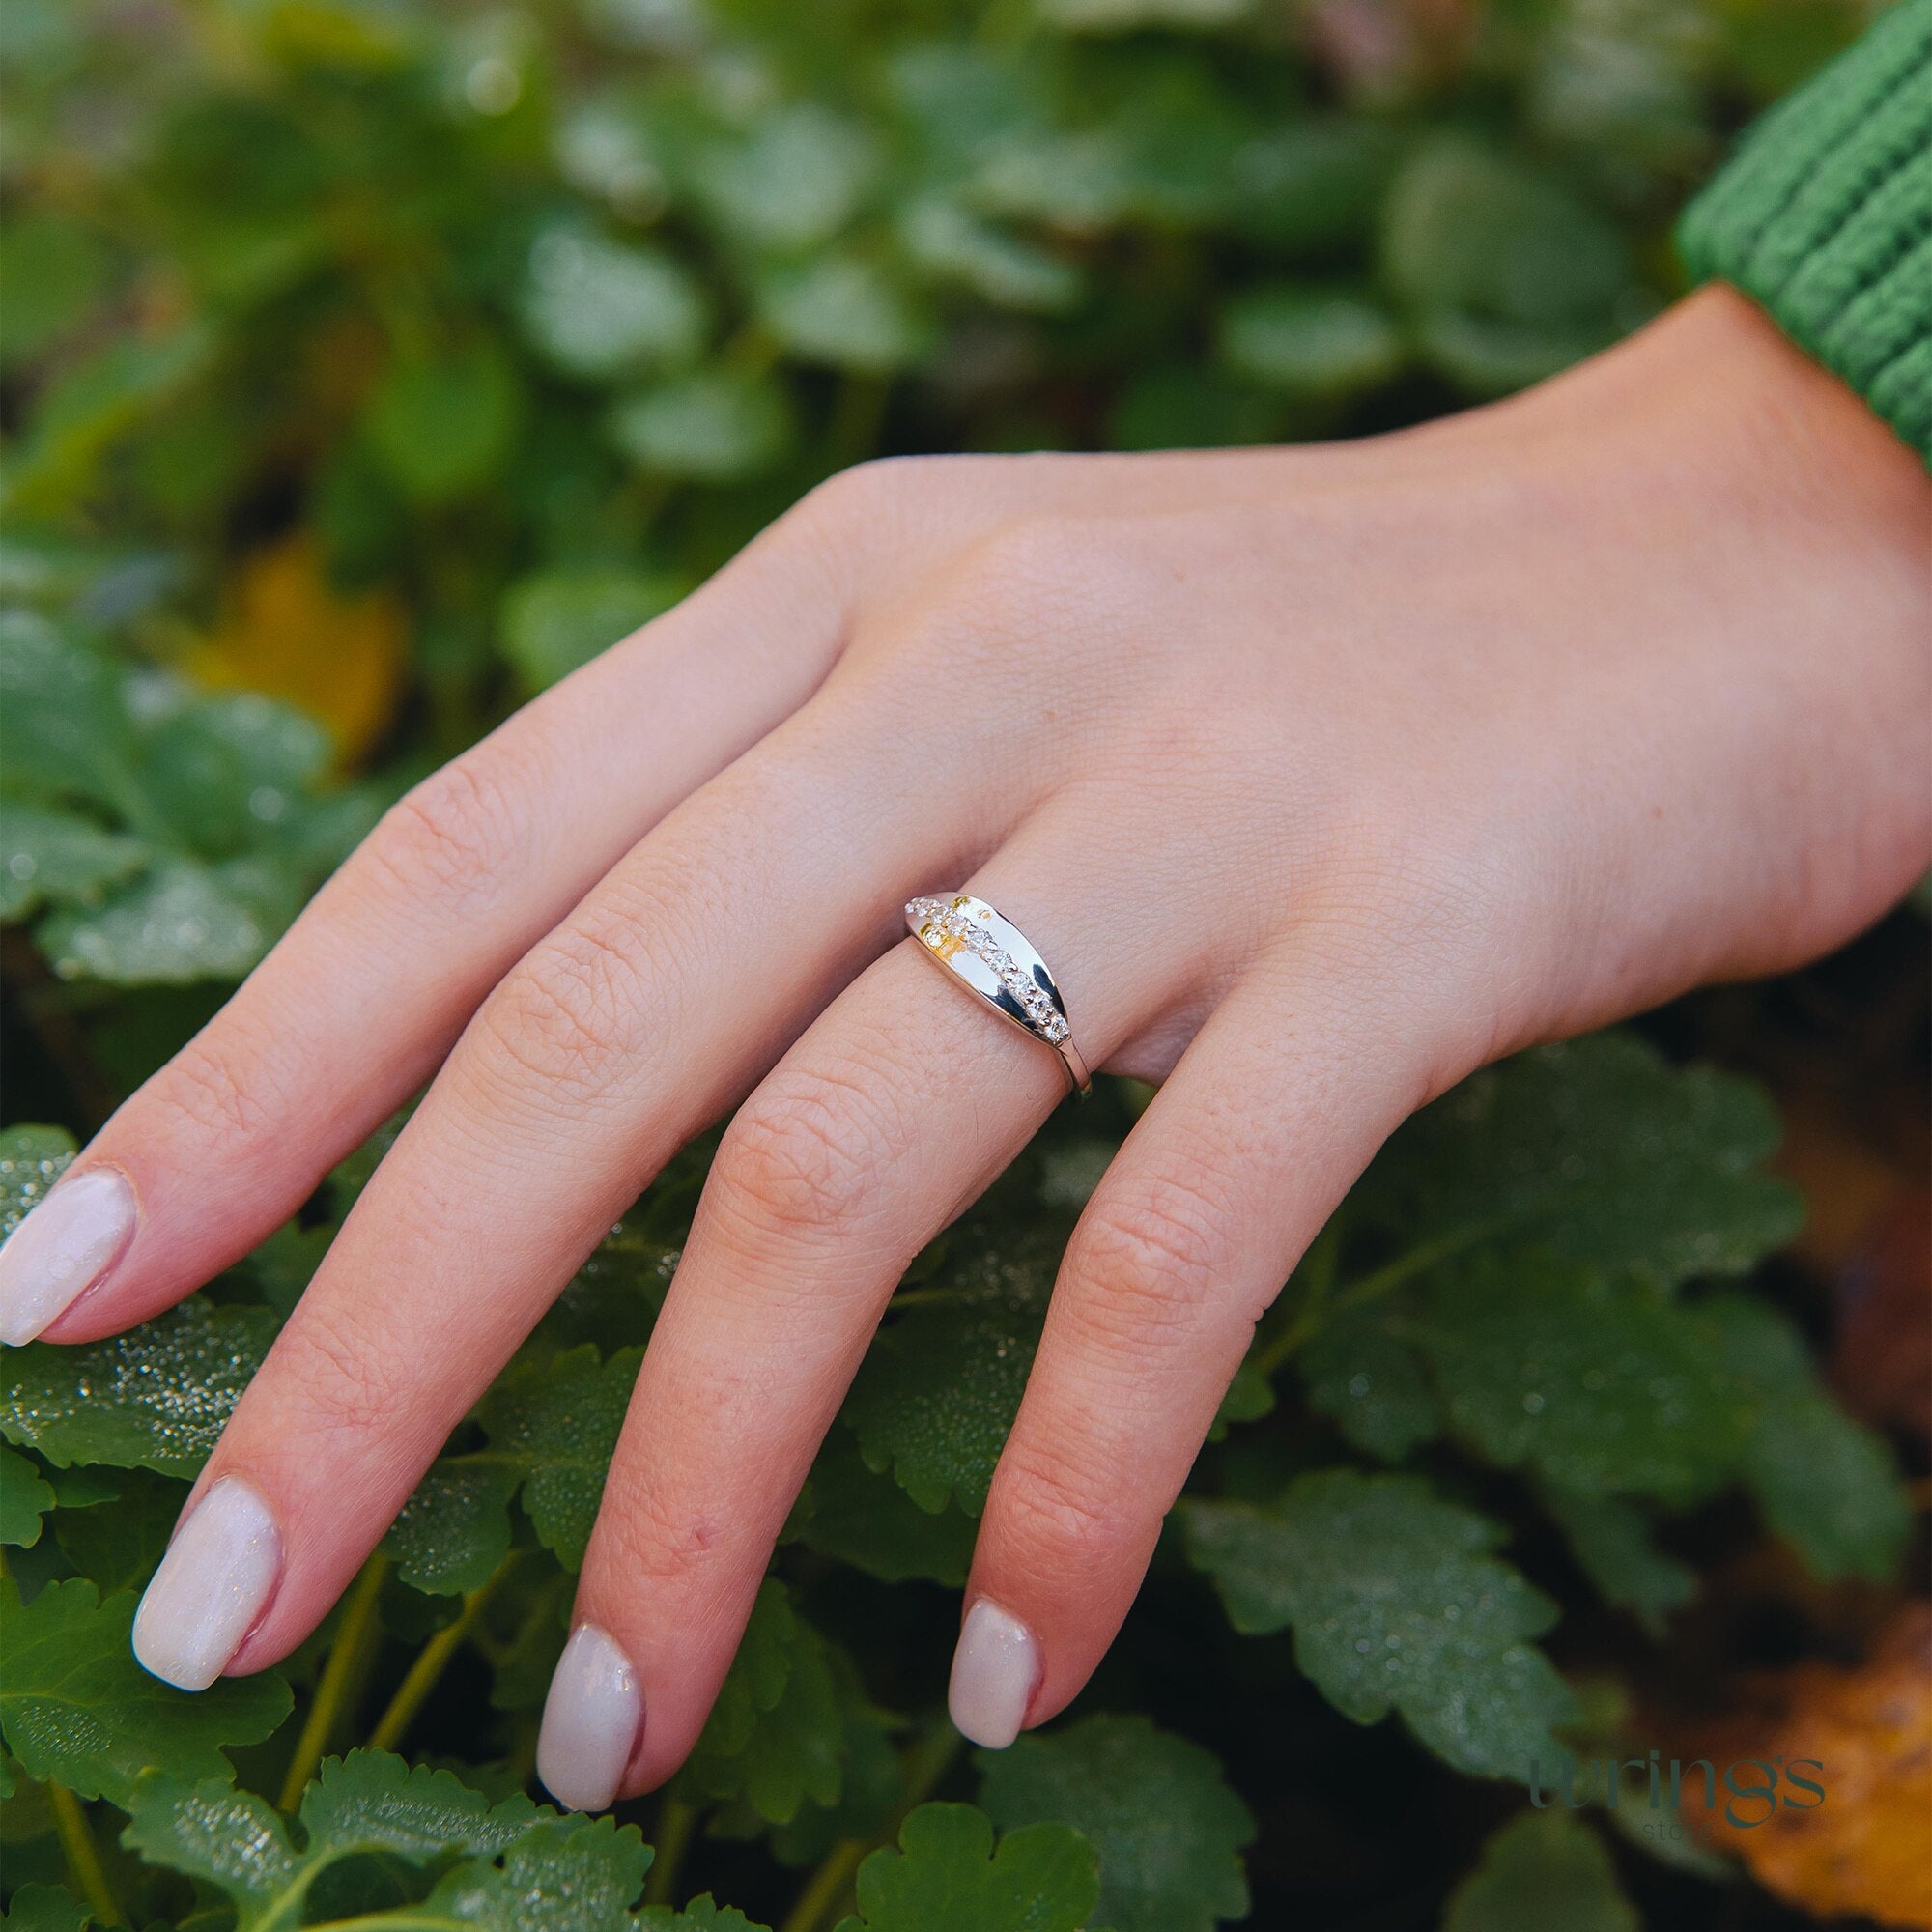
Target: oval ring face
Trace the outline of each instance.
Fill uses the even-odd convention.
[[[1045,961],[1024,935],[989,904],[967,894],[914,898],[904,909],[908,929],[929,955],[1004,1018],[1055,1050],[1061,1056],[1075,1093],[1091,1092],[1091,1075],[1071,1037],[1064,998]]]

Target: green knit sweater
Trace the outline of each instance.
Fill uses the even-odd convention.
[[[1724,169],[1689,208],[1678,230],[1681,249],[1697,277],[1725,279],[1760,302],[1791,339],[1837,374],[1932,465],[1932,0],[1900,0],[1841,58],[1761,118]]]

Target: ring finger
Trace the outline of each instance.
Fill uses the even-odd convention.
[[[821,1016],[739,1111],[719,1149],[683,1258],[640,1370],[583,1570],[573,1634],[547,1703],[538,1772],[555,1797],[584,1809],[663,1780],[690,1751],[730,1662],[777,1536],[887,1301],[913,1255],[995,1179],[1068,1090],[1058,1055],[999,1019],[906,944],[874,964]],[[1065,993],[1076,1045],[1097,1065],[1175,1008],[1200,966],[1198,931],[1176,920],[1134,948],[1130,974],[1120,969],[1119,909],[1145,896],[1145,867],[1116,842],[1117,870],[1089,862],[1077,889],[1059,884],[1093,820],[1050,811],[1031,822],[971,883],[1039,945]]]

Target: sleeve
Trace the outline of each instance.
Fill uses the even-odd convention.
[[[1756,300],[1791,339],[1855,389],[1932,465],[1932,0],[1898,0],[1851,49],[1757,121],[1726,166],[1689,207],[1678,229],[1679,246],[1696,279],[1723,278]]]

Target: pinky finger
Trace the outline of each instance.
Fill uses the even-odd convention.
[[[977,1546],[949,1696],[954,1723],[972,1741],[997,1748],[1057,1713],[1079,1692],[1126,1617],[1162,1527],[1263,1314],[1298,1258],[1382,1140],[1426,1094],[1423,1057],[1381,1029],[1363,1004],[1342,1011],[1334,975],[1246,981],[1211,1016],[1110,1166],[1068,1243],[1024,1400],[991,1485]]]

